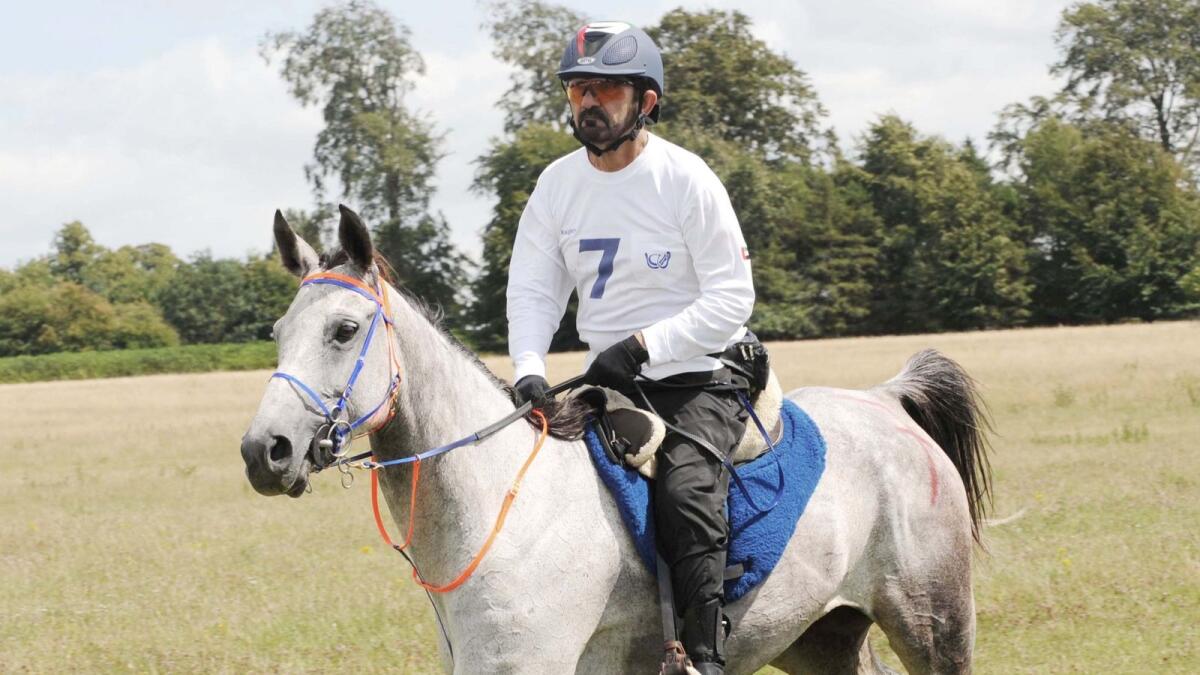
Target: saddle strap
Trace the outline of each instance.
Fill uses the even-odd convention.
[[[656,574],[659,596],[660,608],[663,627],[664,642],[668,647],[678,639],[676,625],[676,616],[670,570],[662,555],[657,554]]]

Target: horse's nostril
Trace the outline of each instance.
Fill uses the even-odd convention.
[[[274,463],[279,463],[289,459],[292,455],[292,446],[290,442],[286,437],[280,436],[273,436],[273,443],[269,452],[269,458]]]

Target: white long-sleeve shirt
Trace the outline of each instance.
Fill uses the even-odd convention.
[[[630,165],[613,173],[593,168],[582,148],[552,163],[541,175],[520,219],[511,260],[507,296],[510,353],[515,363],[514,381],[531,374],[545,376],[545,356],[574,287],[578,294],[577,330],[590,349],[587,364],[603,349],[641,330],[650,357],[641,374],[656,379],[683,372],[714,370],[721,364],[706,354],[721,351],[742,337],[755,300],[748,249],[724,186],[700,157],[651,134],[645,147]]]

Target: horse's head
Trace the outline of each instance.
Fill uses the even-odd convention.
[[[339,236],[342,252],[329,258],[324,270],[315,251],[293,231],[280,212],[276,213],[274,227],[275,240],[284,266],[304,281],[286,313],[273,327],[278,353],[278,370],[270,380],[256,414],[242,440],[241,449],[248,480],[260,494],[300,496],[308,485],[309,473],[329,465],[355,434],[367,433],[385,422],[390,414],[399,377],[399,366],[387,310],[389,289],[376,263],[369,233],[357,214],[342,206]]]

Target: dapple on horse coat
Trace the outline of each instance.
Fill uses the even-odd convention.
[[[917,674],[970,672],[975,625],[971,578],[973,536],[989,487],[979,411],[971,381],[957,365],[934,351],[918,353],[891,381],[865,391],[805,387],[787,394],[817,423],[827,443],[826,469],[777,567],[757,589],[725,608],[737,628],[726,645],[733,673],[751,673],[769,663],[788,672],[839,673],[887,672],[864,640],[871,622],[878,623],[907,669]],[[581,442],[548,438],[520,486],[505,525],[472,577],[455,591],[431,596],[445,631],[440,653],[448,673],[656,673],[662,640],[655,586]],[[401,375],[392,417],[369,439],[377,460],[395,459],[447,443],[514,412],[506,390],[476,359],[433,324],[417,303],[381,281],[392,329],[378,332],[364,351],[364,336],[378,306],[363,295],[330,285],[305,285],[276,327],[280,369],[327,401],[337,401],[361,349],[364,363],[347,402],[349,419],[360,417],[391,396],[392,358]],[[489,534],[505,495],[540,431],[519,421],[481,442],[426,460],[410,514],[411,464],[383,469],[380,482],[397,529],[415,523],[409,554],[425,580],[442,584],[460,573]],[[248,480],[262,494],[303,495],[326,417],[290,379],[272,378],[241,445]],[[274,233],[285,265],[300,278],[323,270],[365,280],[371,288],[380,280],[368,231],[356,214],[343,207],[339,235],[342,250],[323,263],[277,213]]]

